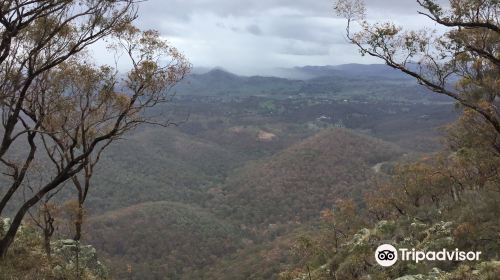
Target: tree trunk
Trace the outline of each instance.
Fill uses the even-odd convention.
[[[81,237],[82,226],[83,218],[83,207],[81,203],[79,201],[79,204],[77,212],[77,216],[75,222],[75,234],[73,239],[76,241],[80,241]]]
[[[75,254],[76,252],[76,279],[81,279],[80,262],[80,243],[82,227],[83,219],[83,207],[82,202],[79,198],[79,203],[77,211],[77,216],[75,222],[75,234],[74,239],[76,242],[77,248]]]
[[[54,219],[51,215],[47,206],[45,204],[44,221],[44,230],[43,228],[44,234],[44,244],[46,253],[49,259],[51,258],[51,246],[50,242],[55,229],[54,228],[53,224],[55,220]]]
[[[49,259],[51,258],[51,243],[50,245],[51,239],[51,234],[48,232],[44,232],[44,246],[46,254]]]
[[[81,279],[80,262],[80,242],[78,241],[76,241],[76,247],[77,245],[76,252],[76,279],[79,280]]]
[[[9,229],[5,235],[0,241],[0,258],[5,258],[7,254],[9,248],[13,242],[15,237],[24,217],[30,208],[36,204],[49,192],[55,188],[68,179],[69,179],[72,174],[69,174],[69,170],[61,174],[43,188],[35,195],[25,202],[18,211],[14,217]],[[75,173],[80,170],[74,170]]]
[[[32,205],[33,206],[39,200],[36,196],[35,199],[31,199],[22,206],[15,216],[8,230],[5,235],[0,242],[0,258],[4,259],[6,256],[9,248],[13,242],[18,230],[25,215]]]

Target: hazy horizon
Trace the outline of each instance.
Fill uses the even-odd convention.
[[[268,77],[275,77],[291,79],[307,79],[312,78],[315,76],[303,75],[306,73],[301,73],[301,68],[309,67],[328,68],[333,68],[340,67],[348,65],[359,66],[367,66],[384,65],[388,67],[385,63],[350,63],[323,65],[308,65],[285,67],[281,67],[265,69],[258,73],[242,74],[231,70],[221,66],[203,67],[198,67],[194,66],[191,70],[190,74],[197,74],[199,75],[208,73],[215,70],[220,70],[232,74],[243,77],[251,77],[255,76]]]
[[[353,63],[364,64],[377,64],[381,62],[374,58],[360,56],[359,52],[348,43],[345,37],[346,20],[335,16],[333,0],[312,1],[301,0],[292,2],[279,0],[257,1],[243,3],[225,0],[197,0],[189,1],[167,0],[149,0],[139,4],[139,17],[135,23],[140,29],[156,29],[166,39],[185,54],[196,68],[209,68],[220,67],[238,75],[279,75],[279,69],[315,65],[337,65]],[[382,21],[389,20],[408,29],[435,28],[427,18],[417,15],[418,7],[417,1],[374,0],[367,3],[367,20],[372,21]],[[92,50],[99,63],[113,64],[102,43]]]

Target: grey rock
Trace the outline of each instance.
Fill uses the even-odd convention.
[[[430,272],[426,275],[421,274],[413,275],[407,275],[394,279],[397,280],[439,280],[444,278],[447,274],[447,273],[437,268],[432,268]]]
[[[53,252],[62,258],[67,264],[65,269],[73,269],[76,265],[77,259],[81,268],[89,270],[93,274],[97,276],[102,279],[106,279],[108,276],[108,272],[105,266],[98,260],[97,255],[97,251],[93,246],[89,245],[82,245],[78,242],[70,239],[64,240],[59,240],[52,242]]]

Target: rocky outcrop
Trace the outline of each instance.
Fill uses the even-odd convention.
[[[80,244],[76,241],[70,239],[64,240],[56,240],[51,243],[51,257],[48,257],[42,245],[42,237],[36,229],[27,225],[22,225],[18,231],[14,243],[15,249],[10,250],[9,259],[5,262],[0,264],[0,279],[17,279],[21,280],[42,279],[64,280],[73,279],[77,274],[79,270],[80,280],[103,280],[108,279],[108,270],[98,259],[96,250],[93,246]],[[8,229],[12,220],[7,218],[0,218],[0,238]]]
[[[408,275],[394,279],[397,280],[441,280],[445,279],[448,274],[445,272],[437,268],[432,268],[430,272],[426,275],[419,274],[417,275]]]
[[[77,264],[84,273],[90,274],[95,276],[99,279],[108,279],[108,272],[106,268],[98,259],[96,249],[92,246],[79,244],[79,242],[71,239],[67,239],[65,240],[58,240],[51,243],[53,252],[54,254],[64,261],[57,265],[54,269],[57,274],[61,275],[65,273],[65,271],[75,271]]]
[[[311,279],[324,279],[329,275],[334,275],[339,279],[373,279],[420,280],[457,280],[461,279],[478,280],[490,280],[497,279],[500,274],[500,261],[493,261],[477,263],[463,263],[458,265],[430,262],[417,266],[412,262],[398,262],[390,269],[382,269],[377,265],[373,254],[376,247],[383,243],[391,244],[397,248],[413,248],[424,251],[439,250],[446,248],[455,248],[453,233],[454,224],[452,222],[442,221],[432,224],[428,224],[415,220],[398,221],[380,221],[372,228],[362,228],[348,241],[343,245],[330,262],[311,271]],[[303,274],[290,278],[282,277],[282,279],[291,279],[298,280],[309,279],[309,274]],[[330,272],[330,268],[334,268],[334,272]]]

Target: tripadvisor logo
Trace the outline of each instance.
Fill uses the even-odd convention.
[[[378,264],[382,266],[387,267],[394,265],[398,260],[398,256],[401,261],[412,261],[416,263],[423,261],[478,261],[481,253],[480,251],[475,252],[471,251],[467,252],[463,251],[459,251],[459,249],[451,250],[444,249],[439,251],[419,251],[412,249],[401,248],[398,250],[393,246],[389,244],[383,244],[378,247],[375,252],[375,258]]]
[[[398,258],[398,256],[397,251],[395,247],[389,244],[383,244],[378,247],[375,253],[375,258],[378,264],[382,266],[387,267],[391,266],[395,264]]]

